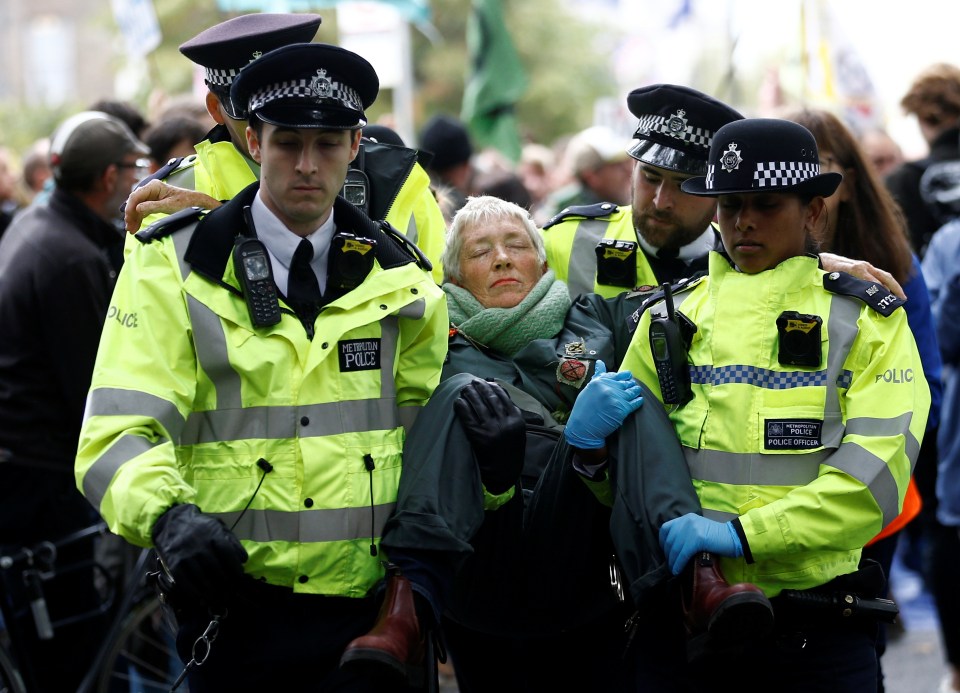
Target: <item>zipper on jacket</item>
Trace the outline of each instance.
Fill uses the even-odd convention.
[[[364,465],[369,474],[370,496],[371,520],[371,537],[370,552],[371,556],[377,556],[378,552],[375,542],[375,514],[373,480],[373,472],[375,468],[374,460],[370,454],[366,453],[363,457]]]

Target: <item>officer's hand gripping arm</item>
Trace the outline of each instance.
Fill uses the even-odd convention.
[[[594,376],[577,398],[564,430],[564,435],[568,443],[574,447],[588,450],[601,448],[606,445],[606,438],[619,428],[627,416],[638,409],[643,404],[642,389],[634,380],[631,371],[607,372],[603,361],[596,361]]]
[[[160,180],[154,180],[141,187],[134,190],[127,199],[124,210],[125,229],[132,234],[139,231],[144,219],[153,214],[171,214],[190,207],[198,207],[202,209],[213,209],[220,206],[221,202],[201,192],[172,186]]]
[[[731,522],[722,523],[708,519],[694,513],[688,513],[663,524],[659,532],[659,540],[673,574],[678,575],[693,556],[700,552],[705,551],[728,557],[739,557],[743,555],[743,548],[739,537]]]

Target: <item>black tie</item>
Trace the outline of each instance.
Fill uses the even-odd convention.
[[[301,319],[305,322],[312,323],[317,316],[322,298],[318,280],[310,264],[313,254],[313,248],[309,240],[303,239],[294,253],[290,268],[287,295],[288,301]]]
[[[667,281],[674,282],[682,278],[686,277],[689,272],[687,266],[679,257],[679,249],[671,249],[661,248],[656,253],[657,262],[653,264],[654,272],[660,282]]]

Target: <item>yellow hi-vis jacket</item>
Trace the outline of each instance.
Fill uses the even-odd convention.
[[[420,249],[433,265],[432,274],[437,284],[442,283],[443,275],[440,259],[445,242],[446,222],[430,186],[429,176],[417,161],[414,150],[364,140],[368,172],[378,202],[377,209],[370,209],[370,217],[387,221]],[[167,165],[146,180],[158,177],[171,185],[204,193],[220,201],[227,201],[259,178],[260,168],[257,163],[243,156],[231,142],[225,128],[221,126],[214,129],[212,137],[195,145],[196,154]],[[144,219],[141,228],[145,229],[166,215],[154,214]],[[126,252],[137,244],[128,238]]]
[[[693,399],[680,408],[668,406],[706,517],[720,521],[736,520],[745,536],[745,558],[722,560],[722,569],[730,582],[754,582],[770,597],[785,589],[807,589],[856,570],[863,546],[899,514],[925,427],[930,399],[917,348],[903,310],[895,309],[901,302],[884,289],[841,273],[825,274],[814,257],[791,257],[771,270],[752,275],[740,273],[721,254],[711,252],[709,274],[673,297],[675,306],[696,325],[688,356]],[[820,365],[810,368],[780,364],[777,319],[785,310],[822,318]],[[662,397],[648,337],[651,318],[665,313],[663,300],[644,311],[622,366]]]
[[[83,423],[75,470],[77,485],[114,531],[136,545],[150,546],[154,521],[173,504],[191,503],[230,526],[250,555],[244,570],[250,575],[298,592],[361,597],[382,574],[381,559],[372,549],[396,501],[405,431],[438,384],[448,336],[448,319],[443,292],[398,242],[384,236],[379,240],[375,265],[361,285],[325,306],[316,320],[312,342],[300,321],[281,300],[281,322],[266,328],[253,328],[230,257],[235,238],[243,224],[242,206],[251,204],[256,184],[199,221],[134,249],[119,276],[102,337]],[[370,237],[369,228],[352,228],[338,198],[334,210],[337,227]]]

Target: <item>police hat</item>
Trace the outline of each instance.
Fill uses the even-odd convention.
[[[242,68],[263,54],[285,45],[309,42],[313,40],[321,23],[321,16],[314,14],[281,14],[257,13],[239,16],[210,27],[181,45],[179,49],[182,54],[193,62],[205,68],[206,81],[209,88],[220,95],[227,96],[232,82]],[[221,99],[232,117],[243,118],[246,114],[242,108],[232,108],[230,103]]]
[[[726,123],[744,118],[741,114],[723,103],[692,88],[668,84],[655,84],[633,90],[627,97],[628,109],[640,120],[633,137],[638,141],[627,150],[630,156],[645,163],[681,173],[700,176],[706,174],[706,160],[714,133]]]
[[[235,103],[245,104],[250,114],[255,114],[263,121],[277,126],[295,128],[352,129],[363,127],[367,121],[365,111],[375,100],[379,90],[379,78],[369,62],[357,54],[336,46],[318,43],[302,43],[282,47],[268,53],[243,68],[231,87],[231,98]]]
[[[765,192],[786,192],[824,196],[832,195],[842,180],[842,175],[834,172],[821,174],[817,144],[811,132],[794,121],[766,118],[753,118],[733,122],[721,127],[714,136],[709,155],[706,176],[688,179],[680,186],[684,193],[703,196],[717,196],[727,194]]]

